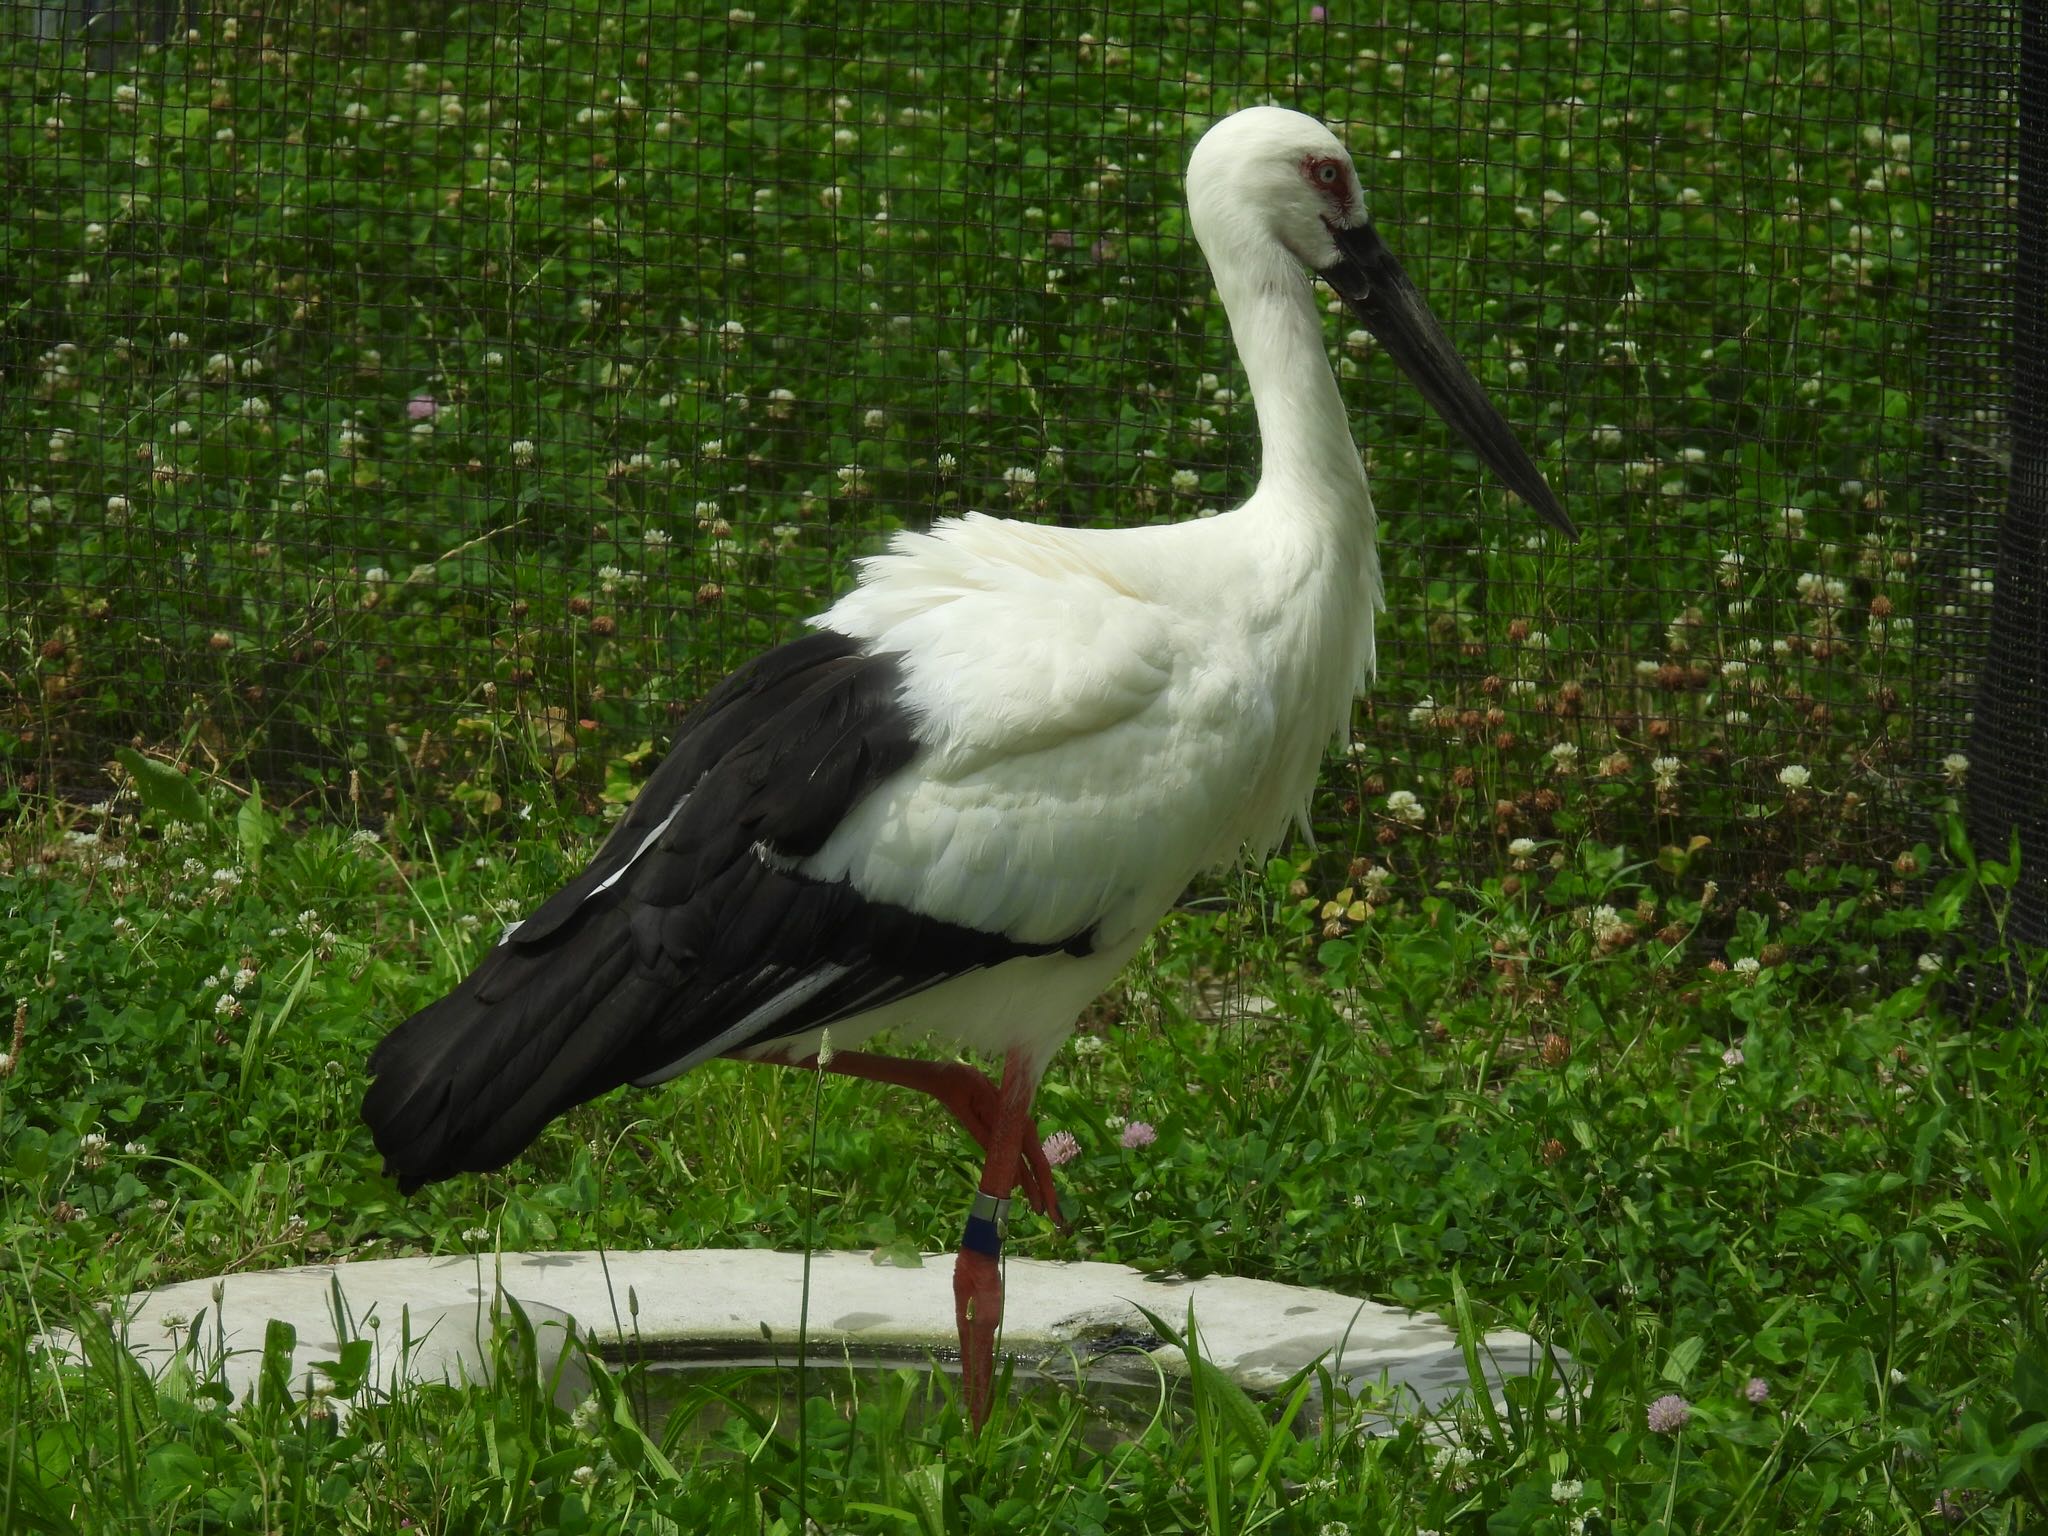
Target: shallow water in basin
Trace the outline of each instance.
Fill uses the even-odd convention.
[[[764,1345],[661,1346],[630,1358],[646,1364],[632,1395],[647,1430],[658,1440],[704,1443],[737,1417],[782,1418],[786,1433],[801,1399],[827,1402],[848,1428],[913,1434],[949,1414],[960,1393],[958,1353],[913,1346],[865,1346],[849,1350],[817,1348],[808,1355],[801,1388],[794,1353],[772,1352]],[[1071,1354],[1006,1357],[1009,1380],[996,1388],[1022,1409],[1044,1416],[1075,1416],[1078,1435],[1099,1450],[1141,1436],[1156,1419],[1172,1433],[1193,1422],[1188,1389],[1184,1379],[1157,1371],[1136,1347],[1081,1358]],[[690,1415],[687,1426],[671,1423],[678,1413]]]

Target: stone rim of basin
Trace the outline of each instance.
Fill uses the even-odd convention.
[[[567,1404],[588,1388],[577,1359],[561,1360],[573,1331],[603,1356],[626,1347],[652,1353],[667,1343],[761,1345],[764,1331],[793,1355],[803,1309],[804,1254],[760,1249],[696,1249],[623,1252],[512,1252],[418,1257],[245,1272],[137,1292],[117,1308],[116,1335],[154,1376],[195,1346],[201,1370],[217,1365],[236,1402],[254,1386],[271,1319],[293,1326],[291,1380],[304,1387],[322,1379],[317,1364],[336,1360],[347,1337],[373,1341],[370,1381],[385,1392],[416,1382],[489,1377],[491,1313],[500,1294],[516,1299],[535,1328],[542,1370]],[[1025,1359],[1142,1345],[1170,1372],[1186,1369],[1178,1348],[1159,1342],[1139,1307],[1179,1330],[1193,1307],[1204,1356],[1250,1392],[1270,1391],[1320,1358],[1352,1395],[1388,1387],[1387,1409],[1436,1418],[1470,1386],[1469,1367],[1453,1331],[1439,1319],[1322,1289],[1230,1276],[1164,1277],[1109,1263],[1009,1259],[1004,1349]],[[868,1252],[824,1251],[811,1254],[808,1349],[821,1361],[842,1348],[910,1345],[943,1360],[956,1346],[949,1263],[940,1255],[911,1266]],[[1570,1360],[1518,1331],[1485,1334],[1474,1353],[1492,1395],[1504,1380],[1538,1370],[1546,1353],[1562,1375]],[[58,1331],[45,1342],[76,1359],[76,1337]]]

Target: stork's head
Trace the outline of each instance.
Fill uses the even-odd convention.
[[[1351,156],[1327,128],[1313,118],[1277,106],[1244,108],[1211,127],[1197,145],[1189,165],[1187,188],[1193,231],[1214,270],[1246,252],[1279,247],[1330,285],[1429,403],[1523,501],[1568,536],[1577,537],[1574,525],[1509,426],[1453,347],[1448,336],[1374,227]]]

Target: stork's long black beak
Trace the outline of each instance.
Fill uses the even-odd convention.
[[[1319,272],[1429,403],[1512,491],[1558,530],[1576,540],[1577,529],[1508,424],[1457,352],[1422,296],[1371,224],[1333,231],[1340,259]]]

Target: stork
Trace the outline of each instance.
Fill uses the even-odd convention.
[[[1294,111],[1255,106],[1217,122],[1195,147],[1186,181],[1193,228],[1223,301],[1255,403],[1263,454],[1256,492],[1234,512],[1173,525],[1071,530],[969,515],[896,536],[807,634],[742,666],[702,701],[589,868],[504,935],[457,989],[397,1026],[373,1051],[363,1115],[401,1188],[504,1165],[560,1113],[624,1084],[655,1085],[718,1057],[810,1067],[918,1088],[944,1103],[986,1154],[953,1273],[966,1401],[977,1427],[987,1414],[1002,1307],[1000,1253],[1013,1191],[1056,1222],[1060,1209],[1030,1111],[1036,1085],[1057,1048],[1195,875],[1251,849],[1270,849],[1304,813],[1322,757],[1374,662],[1374,613],[1383,605],[1373,501],[1327,356],[1310,273],[1333,288],[1425,398],[1519,497],[1567,536],[1573,524],[1373,226],[1349,154],[1322,124]],[[906,1060],[858,1049],[879,1033],[933,1037],[1004,1059],[999,1085],[968,1064]]]

